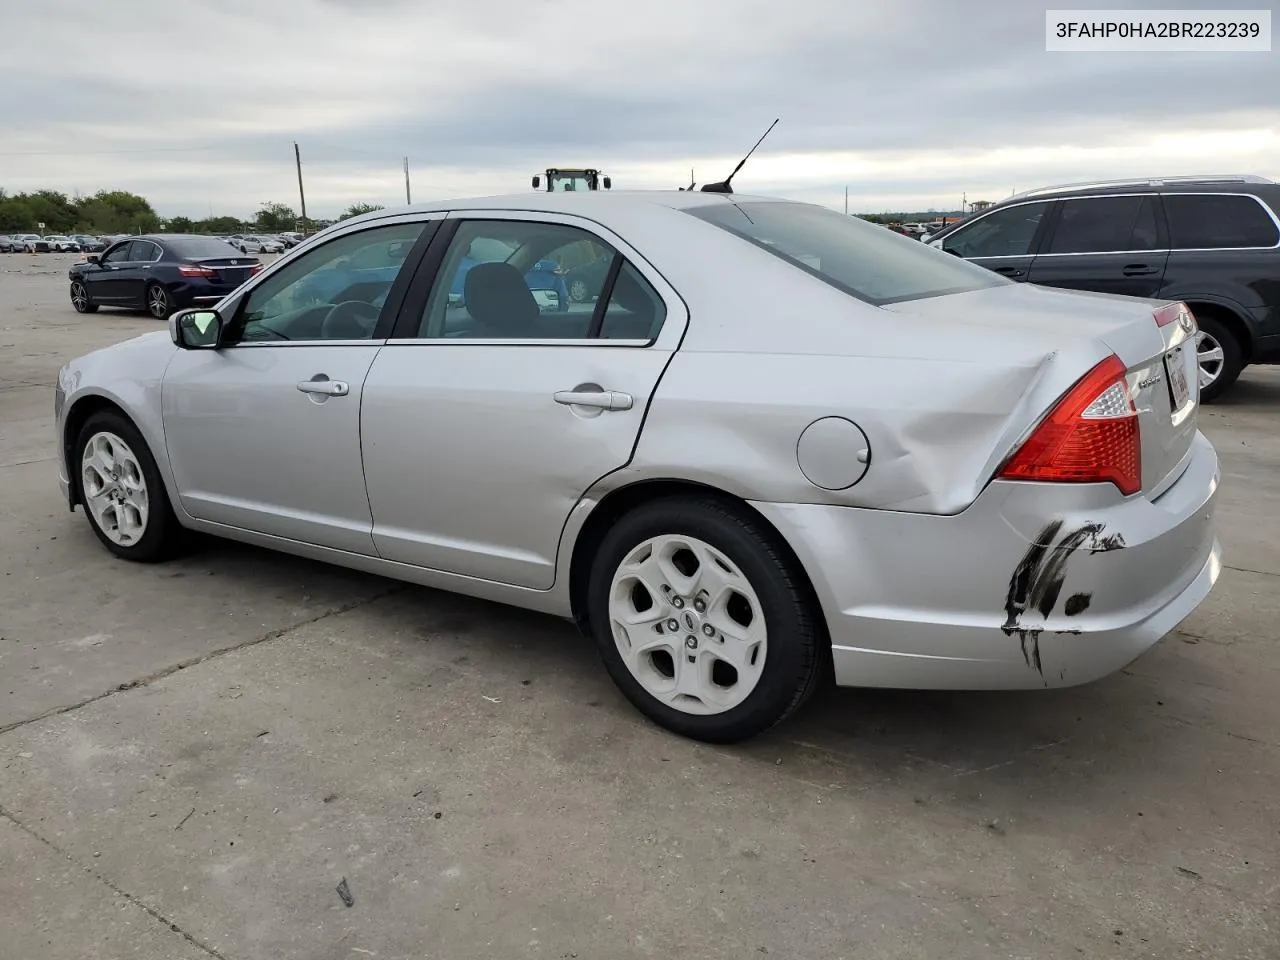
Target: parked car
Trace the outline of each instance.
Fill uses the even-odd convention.
[[[258,235],[245,235],[236,239],[235,244],[242,253],[283,253],[284,246],[282,242],[270,237]]]
[[[16,242],[21,252],[32,253],[49,252],[50,248],[47,240],[39,235],[31,234],[20,234],[12,236],[12,241]]]
[[[193,235],[167,234],[130,238],[117,242],[100,255],[92,254],[69,269],[71,303],[78,313],[94,313],[103,305],[146,310],[159,319],[164,319],[176,308],[215,303],[263,268],[259,260],[239,255],[215,238]]]
[[[1213,522],[1220,475],[1216,451],[1197,429],[1195,321],[1183,305],[1026,286],[834,210],[787,201],[677,191],[639,194],[548,193],[428,204],[351,218],[318,235],[215,305],[173,314],[169,328],[89,354],[61,368],[55,400],[62,491],[113,555],[142,562],[164,559],[191,529],[574,619],[595,641],[609,673],[627,697],[657,723],[700,740],[735,741],[763,731],[795,710],[830,671],[839,684],[886,687],[1039,689],[1085,683],[1126,666],[1201,604],[1222,568]],[[583,239],[613,250],[621,263],[593,309],[540,312],[526,273]],[[370,249],[385,252],[407,243],[402,264],[359,289],[336,289],[327,303],[300,302],[294,292]],[[471,257],[480,239],[510,251],[504,258]],[[463,301],[449,297],[466,262]]]
[[[563,274],[569,300],[574,303],[588,303],[598,297],[604,285],[613,260],[612,253],[568,269]]]
[[[106,245],[102,238],[88,235],[74,235],[71,237],[79,246],[81,252],[91,253],[105,251]]]
[[[52,252],[80,252],[80,245],[74,238],[62,235],[51,235],[45,238]]]
[[[0,252],[6,253],[17,252],[20,248],[19,242],[7,235],[0,235]]]
[[[1048,286],[1186,302],[1199,324],[1199,382],[1203,402],[1212,402],[1228,390],[1248,363],[1280,363],[1280,184],[1254,175],[1117,181],[1046,188],[1013,197],[932,237],[928,242],[1013,279]]]

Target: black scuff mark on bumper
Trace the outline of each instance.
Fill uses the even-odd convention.
[[[1005,605],[1006,619],[1001,629],[1009,636],[1018,635],[1025,663],[1044,677],[1039,641],[1044,628],[1024,625],[1021,621],[1027,610],[1034,610],[1046,620],[1056,605],[1065,582],[1068,559],[1083,546],[1092,554],[1121,549],[1126,545],[1119,533],[1104,536],[1105,525],[1095,522],[1086,523],[1060,536],[1065,521],[1057,519],[1046,524],[1033,541],[1011,575]],[[1066,601],[1067,616],[1075,616],[1087,609],[1091,601],[1091,594],[1074,594]]]

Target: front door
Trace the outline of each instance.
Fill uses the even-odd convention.
[[[520,219],[459,218],[430,291],[414,291],[391,340],[375,360],[366,383],[362,420],[366,480],[374,519],[374,540],[380,556],[390,560],[536,589],[552,587],[560,535],[572,508],[594,483],[630,460],[651,396],[684,329],[687,314],[673,291],[614,236],[571,218],[532,214]],[[534,266],[584,242],[614,263],[582,301],[564,304],[539,297],[530,280]]]
[[[98,264],[90,264],[82,274],[84,284],[91,299],[98,304],[119,304],[125,301],[128,288],[127,277],[131,264],[130,253],[133,240],[124,240],[110,247],[102,256]]]
[[[1035,201],[1014,204],[993,211],[955,230],[939,242],[943,250],[974,262],[1012,280],[1023,282],[1028,279],[1043,226],[1052,201]]]
[[[1067,199],[1062,202],[1060,210],[1031,268],[1029,282],[1049,286],[1154,299],[1159,295],[1169,254],[1159,213],[1157,196],[1132,194]]]
[[[416,262],[427,223],[404,221],[345,232],[266,275],[232,306],[227,344],[217,350],[180,350],[166,372],[162,398],[166,443],[183,508],[194,518],[298,541],[372,556],[372,521],[361,464],[360,409],[365,379],[389,331],[404,285],[398,285],[404,262]],[[326,282],[330,276],[344,276],[350,259],[358,256],[367,262],[380,252],[386,262],[381,283],[337,284]]]

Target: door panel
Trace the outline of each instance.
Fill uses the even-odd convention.
[[[362,344],[239,345],[219,350],[179,350],[166,372],[162,403],[167,449],[183,508],[195,518],[372,556],[371,517],[361,464],[360,439],[361,389],[381,341]],[[322,376],[348,385],[346,396],[302,392],[298,386]]]
[[[1156,297],[1160,292],[1169,255],[1155,194],[1132,194],[1068,199],[1062,202],[1060,211],[1031,269],[1029,281],[1042,285],[1140,297]]]
[[[127,270],[130,264],[129,258],[132,241],[125,241],[112,247],[105,252],[98,267],[87,270],[84,275],[85,286],[91,297],[98,303],[110,304],[119,303],[125,298],[126,285],[125,281]]]
[[[390,343],[374,361],[363,399],[363,446],[376,549],[386,559],[537,589],[552,587],[560,534],[571,509],[594,481],[629,462],[651,395],[671,354],[659,348],[569,344],[522,345],[434,342]],[[609,410],[558,403],[556,393],[600,389],[630,396],[629,408]]]

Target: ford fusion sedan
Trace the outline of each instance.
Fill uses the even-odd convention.
[[[176,308],[216,303],[261,269],[261,263],[255,258],[240,255],[221,241],[211,237],[175,234],[133,237],[116,242],[100,255],[92,254],[69,269],[71,303],[78,313],[94,313],[103,305],[149,311],[156,319],[164,319]]]
[[[791,714],[829,674],[846,686],[971,689],[1060,687],[1092,681],[1125,666],[1170,631],[1208,595],[1222,563],[1213,525],[1220,471],[1215,450],[1197,429],[1196,322],[1183,305],[1017,284],[946,253],[821,207],[738,195],[652,192],[519,195],[379,211],[330,227],[215,304],[171,315],[168,328],[84,356],[63,367],[54,399],[63,491],[110,553],[141,562],[167,558],[193,530],[570,618],[590,636],[622,694],[654,721],[687,736],[721,743],[751,737]],[[585,244],[610,252],[600,296],[562,311],[540,309],[529,271]],[[503,256],[470,257],[478,243]]]

